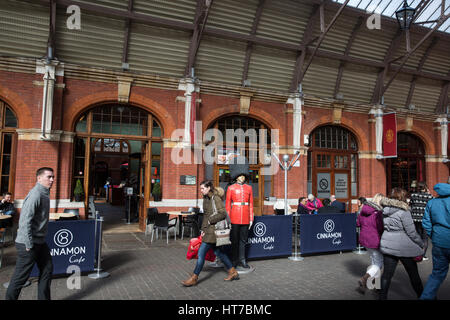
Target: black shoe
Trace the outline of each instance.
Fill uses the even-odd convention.
[[[239,264],[241,264],[239,265],[246,269],[249,269],[250,267],[246,262],[245,260],[241,260]]]

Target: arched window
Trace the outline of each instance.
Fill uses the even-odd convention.
[[[341,126],[323,126],[316,129],[310,134],[310,147],[308,151],[308,192],[313,194],[320,199],[328,198],[333,195],[350,205],[350,199],[358,196],[358,182],[357,178],[358,148],[355,136],[348,130]]]
[[[1,134],[0,148],[1,152],[0,163],[0,170],[1,174],[0,185],[0,193],[8,192],[13,192],[14,188],[15,162],[16,136],[17,118],[8,105],[0,100]]]
[[[410,192],[412,181],[426,181],[425,166],[425,151],[423,142],[416,136],[410,133],[404,132],[399,132],[397,135],[397,158],[388,159],[387,164],[387,172],[388,182],[387,191],[389,195],[392,188],[399,187],[404,189]]]

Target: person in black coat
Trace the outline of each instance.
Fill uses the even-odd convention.
[[[318,210],[318,214],[323,214],[336,213],[340,213],[338,209],[330,204],[330,200],[329,199],[325,199],[321,202],[323,203],[323,207],[319,208]]]
[[[330,199],[331,203],[330,205],[335,208],[336,208],[339,213],[345,213],[345,203],[343,203],[337,200],[336,199],[335,195],[331,195]]]

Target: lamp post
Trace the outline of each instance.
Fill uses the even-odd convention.
[[[284,184],[285,188],[284,203],[284,210],[285,216],[288,212],[287,193],[287,172],[292,168],[294,163],[296,163],[300,155],[300,151],[296,151],[295,156],[289,164],[289,155],[285,154],[282,158],[284,164],[282,164],[277,155],[273,151],[272,153],[273,157],[277,160],[280,166],[284,172]],[[297,230],[298,224],[298,213],[291,215],[295,217],[295,250],[293,254],[289,259],[295,261],[301,261],[304,259],[298,253],[297,247],[298,247],[298,234]]]
[[[403,7],[398,10],[395,12],[397,21],[398,21],[400,29],[406,31],[406,44],[407,48],[406,49],[408,53],[410,50],[410,39],[409,30],[414,19],[416,9],[409,7],[409,6],[406,0],[404,0]]]

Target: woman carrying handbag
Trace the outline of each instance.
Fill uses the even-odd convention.
[[[230,281],[239,279],[239,275],[226,254],[221,251],[216,245],[215,223],[225,219],[227,214],[223,204],[223,200],[224,192],[222,188],[214,188],[212,181],[203,181],[200,185],[200,191],[203,196],[203,207],[204,215],[201,229],[202,243],[198,251],[198,257],[194,271],[190,278],[182,282],[183,285],[187,287],[192,286],[197,284],[198,278],[205,262],[205,257],[208,250],[212,248],[215,254],[224,264],[228,271],[228,276],[223,280]],[[217,212],[214,212],[214,205],[215,205]]]

